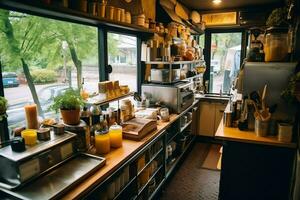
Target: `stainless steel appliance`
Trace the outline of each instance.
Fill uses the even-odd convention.
[[[62,135],[55,135],[53,131],[51,131],[51,139],[47,141],[40,141],[34,147],[26,146],[26,150],[23,152],[13,152],[10,146],[8,146],[0,149],[0,164],[1,168],[0,173],[0,187],[8,189],[15,189],[32,180],[38,177],[51,169],[70,157],[74,154],[74,144],[76,135],[72,133],[66,133]]]
[[[171,83],[176,82],[180,80],[180,69],[151,69],[151,82],[156,83]]]
[[[164,104],[170,108],[171,112],[180,113],[186,109],[193,104],[194,100],[194,94],[192,90],[191,89],[191,85],[192,83],[182,81],[171,85],[151,84],[143,84],[142,87],[142,93],[144,97],[150,97],[151,101],[160,102]]]

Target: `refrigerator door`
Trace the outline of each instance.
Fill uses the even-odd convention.
[[[246,62],[244,69],[243,94],[243,96],[248,95],[253,91],[258,91],[261,95],[265,84],[267,84],[266,102],[268,106],[273,106],[271,105],[277,104],[277,110],[272,116],[273,119],[288,119],[292,115],[294,116],[296,110],[292,105],[288,105],[281,97],[281,93],[287,86],[290,77],[293,73],[297,64],[298,63],[269,62],[271,63],[259,62]]]

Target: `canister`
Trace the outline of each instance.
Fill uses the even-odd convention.
[[[224,126],[227,127],[231,127],[232,125],[232,111],[225,111],[224,114],[224,119],[223,123],[224,121]]]
[[[109,139],[108,131],[104,131],[100,132],[96,131],[95,136],[95,146],[97,154],[105,154],[110,152],[110,137]]]
[[[81,152],[87,151],[90,147],[90,132],[89,127],[82,119],[78,125],[72,125],[64,124],[65,126],[65,130],[76,134],[77,136],[75,141],[75,145],[78,151],[83,151]]]

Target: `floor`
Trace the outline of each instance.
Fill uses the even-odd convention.
[[[218,200],[218,196],[220,175],[220,171],[216,170],[205,169],[201,167],[208,153],[210,148],[210,144],[200,143],[196,143],[193,148],[177,171],[166,186],[165,190],[164,190],[160,199],[163,200]]]

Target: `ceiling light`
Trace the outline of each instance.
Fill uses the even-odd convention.
[[[221,0],[212,0],[213,4],[217,5],[221,3],[223,1]]]

